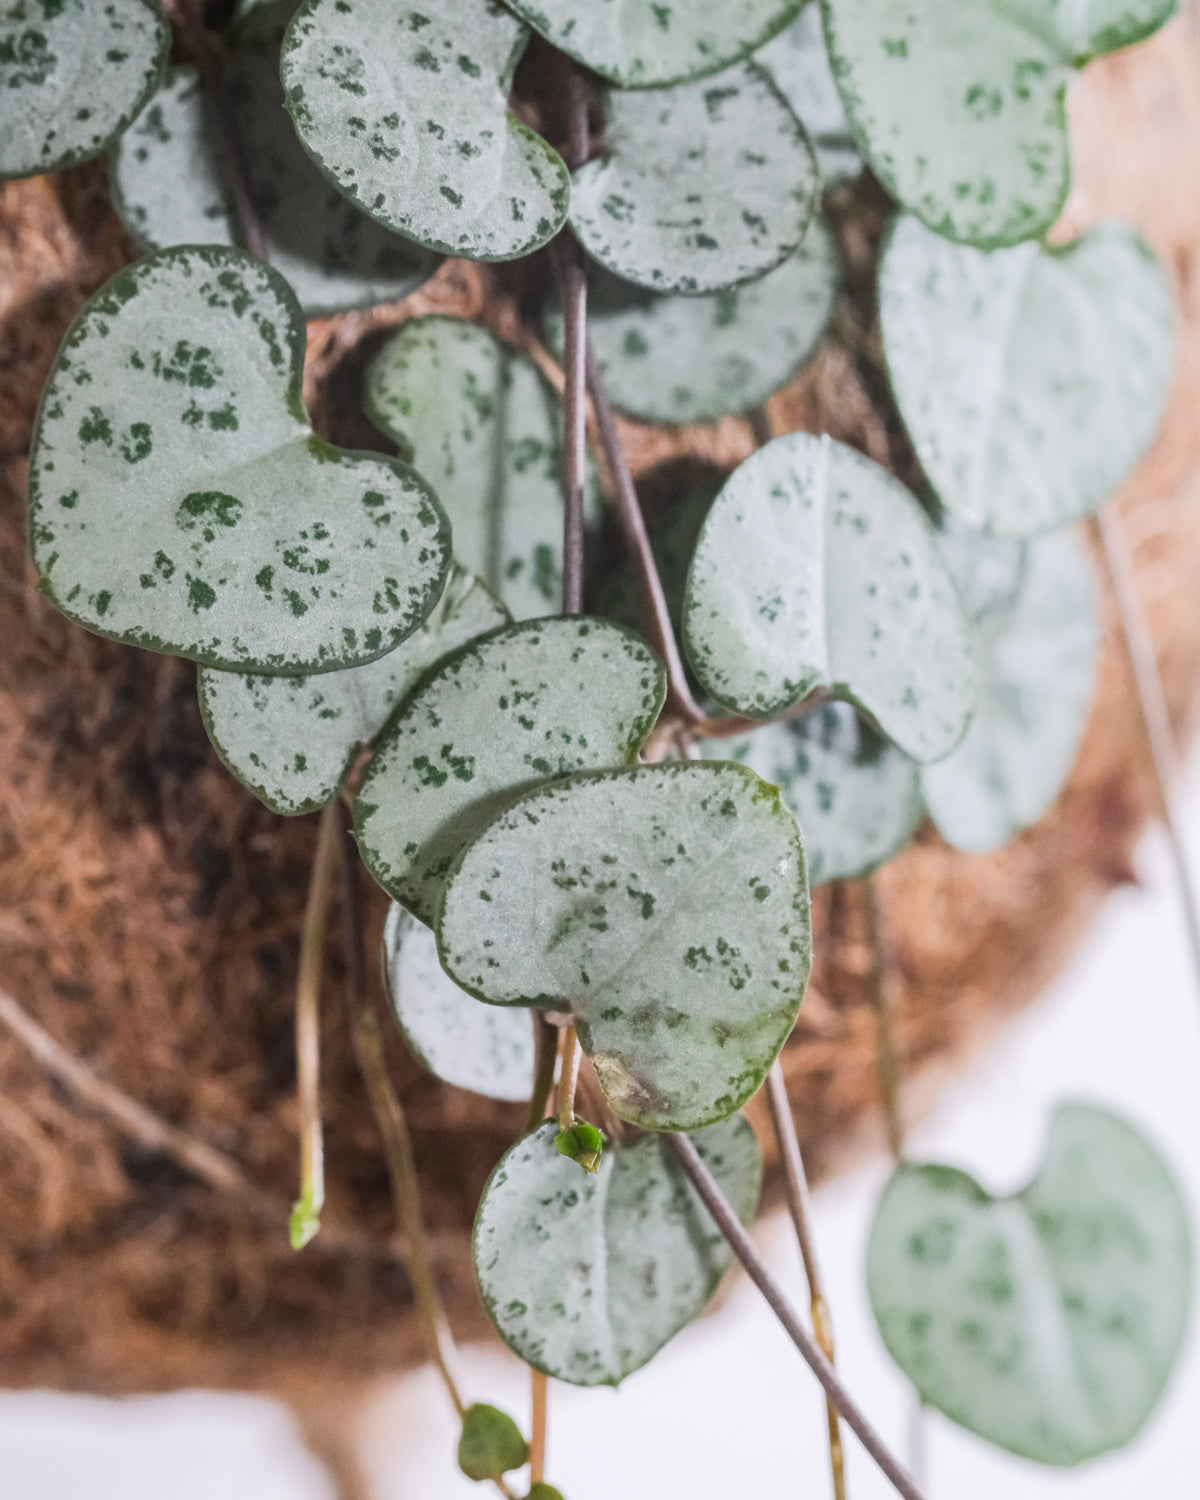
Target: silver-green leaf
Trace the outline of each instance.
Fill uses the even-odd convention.
[[[1063,251],[1030,244],[991,253],[949,243],[905,215],[892,230],[880,271],[880,312],[885,351],[897,403],[926,473],[947,509],[968,524],[1006,535],[1027,536],[1091,514],[1132,469],[1154,436],[1165,407],[1172,371],[1173,315],[1171,295],[1164,272],[1135,231],[1117,223],[1103,224]]]
[[[554,1149],[555,1124],[549,1121],[511,1147],[494,1170],[478,1207],[473,1242],[476,1277],[484,1305],[501,1336],[526,1363],[556,1378],[581,1386],[615,1385],[646,1362],[708,1304],[731,1260],[731,1251],[665,1142],[653,1135],[604,1154],[593,1176]],[[751,1222],[758,1203],[762,1156],[752,1127],[741,1115],[693,1135],[693,1143],[743,1222]]]
[[[202,668],[198,675],[199,704],[208,735],[226,767],[274,812],[289,816],[313,812],[331,800],[346,782],[360,747],[373,741],[395,707],[430,666],[469,641],[508,623],[508,614],[480,581],[454,566],[441,599],[423,624],[388,655],[360,667],[308,677],[261,676]]]
[[[23,177],[57,170],[95,158],[129,124],[156,87],[169,53],[171,33],[155,6],[143,0],[6,0],[0,8],[0,179]]]
[[[465,850],[447,882],[438,925],[439,947],[446,968],[461,986],[495,1004],[540,1004],[569,1014],[615,1113],[648,1130],[692,1129],[728,1117],[755,1092],[793,1027],[809,974],[811,955],[809,903],[801,836],[775,789],[739,765],[687,762],[571,776],[520,798]]]
[[[118,273],[89,302],[69,329],[44,390],[31,455],[29,536],[42,590],[70,618],[101,635],[219,667],[273,674],[322,672],[368,662],[390,650],[420,625],[442,593],[450,561],[448,524],[430,488],[414,471],[395,461],[335,448],[312,434],[299,397],[306,330],[299,306],[284,280],[264,264],[230,248],[192,247],[159,252]]]
[[[1086,553],[1071,533],[1059,531],[1024,544],[961,535],[956,547],[1016,553],[1020,575],[1010,598],[981,604],[967,592],[966,601],[974,616],[980,671],[979,707],[963,742],[944,760],[921,769],[925,803],[942,837],[953,846],[975,853],[996,849],[1039,819],[1059,793],[1073,766],[1094,694],[1100,636],[1096,586]]]
[[[269,261],[289,281],[307,315],[311,317],[402,299],[426,280],[438,264],[436,256],[397,236],[361,212],[319,172],[301,145],[285,109],[279,74],[279,36],[257,32],[238,37],[223,61],[225,94],[244,152],[248,185],[266,240]],[[223,133],[215,129],[197,72],[193,67],[173,68],[155,96],[112,153],[113,198],[125,224],[144,250],[196,243],[238,244],[240,236]]]
[[[791,25],[755,54],[754,60],[769,73],[796,116],[802,121],[812,142],[826,187],[859,174],[862,166],[832,74],[822,29],[819,5],[810,2]]]
[[[370,418],[431,481],[451,521],[456,556],[499,594],[517,619],[557,613],[561,598],[562,519],[561,456],[562,411],[558,398],[531,362],[480,328],[456,318],[434,315],[407,321],[381,348],[366,373],[366,409]],[[599,487],[590,467],[585,492],[585,519],[593,520],[599,508]]]
[[[570,194],[569,176],[560,157],[541,137],[506,111],[513,73],[528,41],[529,30],[496,0],[436,0],[417,5],[398,0],[305,0],[291,23],[283,45],[282,72],[287,105],[304,146],[340,190],[385,226],[436,251],[493,262],[524,255],[550,240],[565,220]]]
[[[938,550],[933,528],[913,496],[883,468],[832,439],[797,433],[773,440],[736,469],[707,514],[692,564],[684,610],[684,638],[700,682],[723,706],[763,720],[783,711],[819,687],[862,706],[889,738],[916,760],[935,760],[948,753],[963,736],[975,703],[976,677],[970,635],[959,597]]]
[[[588,252],[614,274],[653,290],[699,294],[737,285],[770,271],[799,246],[814,212],[820,176],[807,135],[766,73],[751,63],[729,67],[717,78],[658,91],[610,92],[605,102],[604,155],[575,172],[570,209],[571,225]]]
[[[559,49],[605,79],[624,87],[661,87],[705,77],[744,57],[789,23],[806,0],[689,0],[684,4],[664,4],[657,0],[507,0],[511,8]]]
[[[995,1200],[965,1173],[943,1166],[901,1166],[883,1192],[870,1237],[866,1279],[875,1316],[886,1346],[926,1403],[1002,1448],[1046,1464],[1072,1465],[1124,1445],[1140,1430],[1159,1400],[1182,1344],[1190,1298],[1192,1255],[1186,1208],[1171,1172],[1151,1145],[1127,1123],[1098,1108],[1072,1104],[1059,1110],[1052,1123],[1046,1156],[1034,1181],[1014,1197]]]
[[[901,850],[910,840],[924,812],[917,765],[864,723],[850,704],[830,701],[805,715],[763,727],[736,739],[700,741],[704,758],[744,763],[767,781],[778,785],[784,802],[794,814],[803,833],[810,888],[833,880],[865,877]]]
[[[819,215],[813,222],[799,250],[758,280],[705,296],[653,293],[596,268],[589,278],[588,332],[611,399],[627,414],[651,423],[700,423],[751,410],[763,403],[812,356],[832,313],[839,283],[839,267],[831,233]],[[562,349],[562,317],[556,312],[548,327],[552,348]]]
[[[1044,235],[1058,216],[1069,188],[1070,170],[1064,96],[1076,68],[1091,57],[1149,35],[1173,12],[1176,0],[1039,0],[1035,5],[988,0],[965,4],[936,0],[820,0],[833,73],[858,146],[888,190],[930,228],[947,238],[992,249]]]
[[[666,698],[663,666],[644,643],[615,624],[585,617],[563,617],[527,622],[493,634],[447,658],[421,682],[388,725],[360,786],[355,805],[355,828],[363,858],[379,884],[423,921],[432,925],[444,877],[464,847],[518,791],[571,771],[624,764],[635,758]]]
[[[457,986],[440,965],[434,933],[393,902],[385,925],[383,959],[385,980],[395,1015],[410,1051],[420,1064],[445,1082],[493,1099],[512,1102],[529,1099],[532,1087],[535,1051],[532,1018],[528,1011],[486,1005]]]

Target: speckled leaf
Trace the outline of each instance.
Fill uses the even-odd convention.
[[[615,1113],[648,1130],[692,1129],[727,1117],[756,1091],[795,1022],[812,961],[808,893],[800,831],[773,788],[739,765],[685,762],[574,776],[522,797],[467,848],[447,884],[438,929],[442,961],[459,984],[496,1004],[541,1004],[570,1014]]]
[[[705,77],[746,56],[783,28],[804,4],[802,0],[659,0],[507,0],[511,8],[558,48],[602,77],[624,87],[657,87]]]
[[[708,760],[730,760],[745,764],[769,782],[776,784],[803,831],[810,888],[836,879],[861,878],[876,869],[908,844],[924,812],[916,765],[862,721],[851,704],[830,702],[803,716],[761,728],[734,740],[701,740],[700,751]]]
[[[518,619],[554,614],[560,609],[563,508],[560,476],[562,413],[558,398],[531,362],[495,339],[490,333],[460,319],[434,315],[408,321],[382,347],[368,370],[366,396],[367,415],[433,483],[452,524],[456,556],[491,585]],[[593,519],[599,508],[599,487],[590,468],[584,517]]]
[[[973,547],[1021,554],[1020,579],[1012,599],[977,610],[969,593],[966,600],[975,617],[980,676],[979,707],[963,742],[943,761],[921,769],[923,792],[931,817],[948,843],[971,852],[991,851],[1038,820],[1057,796],[1071,771],[1091,705],[1097,669],[1100,633],[1095,584],[1086,554],[1070,532],[1059,532],[1022,544],[974,536]]]
[[[437,257],[390,232],[362,213],[318,171],[301,145],[283,105],[277,37],[252,35],[228,51],[224,65],[226,90],[244,152],[251,191],[267,241],[268,260],[288,280],[309,317],[396,300],[416,289],[436,268]],[[237,216],[229,186],[229,171],[222,133],[214,128],[196,71],[190,67],[172,68],[164,84],[113,152],[113,197],[127,228],[145,250],[189,243],[238,243]]]
[[[1100,1109],[1075,1104],[1060,1109],[1052,1123],[1046,1156],[1035,1180],[1015,1197],[994,1200],[965,1173],[942,1166],[903,1166],[884,1189],[870,1237],[867,1266],[869,1294],[884,1343],[926,1403],[1001,1447],[1046,1464],[1071,1465],[1124,1445],[1138,1432],[1158,1402],[1181,1347],[1190,1299],[1192,1256],[1186,1208],[1170,1172],[1153,1147],[1127,1123]]]
[[[707,422],[761,405],[812,356],[832,312],[839,279],[836,251],[824,219],[815,219],[798,251],[758,280],[706,296],[654,293],[596,269],[590,277],[588,312],[589,334],[612,400],[632,417],[655,423]],[[561,317],[556,313],[548,327],[553,348],[562,350]]]
[[[708,513],[693,560],[685,603],[684,636],[691,661],[703,685],[722,705],[753,717],[768,719],[822,686],[862,707],[900,748],[917,760],[938,760],[961,739],[975,703],[975,669],[967,624],[926,516],[910,493],[881,467],[831,439],[798,433],[775,439],[736,469]]]
[[[99,634],[215,666],[270,673],[326,671],[371,661],[399,643],[421,623],[442,593],[449,563],[449,527],[431,490],[417,474],[398,462],[335,448],[311,433],[299,397],[306,328],[293,294],[278,273],[233,249],[194,247],[159,252],[118,273],[87,305],[66,334],[43,395],[31,456],[29,536],[42,590],[69,617]]]
[[[562,617],[524,623],[494,634],[451,656],[423,680],[386,729],[360,787],[355,806],[355,826],[363,858],[379,884],[423,921],[432,925],[444,877],[465,845],[521,790],[571,771],[617,765],[633,760],[657,718],[665,697],[665,674],[656,656],[631,633],[600,619]]]
[[[555,1151],[556,1123],[549,1121],[511,1147],[494,1170],[478,1206],[473,1243],[476,1276],[482,1300],[501,1337],[528,1364],[559,1379],[582,1386],[615,1385],[644,1364],[707,1305],[731,1261],[731,1252],[664,1140],[650,1135],[618,1150],[606,1150],[594,1177]],[[741,1115],[693,1135],[694,1144],[743,1222],[750,1223],[756,1210],[761,1178],[761,1153],[753,1129]]]
[[[384,929],[384,972],[391,1002],[408,1047],[419,1063],[444,1082],[502,1101],[523,1101],[530,1097],[534,1068],[534,1032],[530,1012],[486,1005],[457,986],[440,965],[434,933],[393,902]]]
[[[769,73],[797,117],[802,121],[813,145],[826,187],[859,173],[862,166],[832,74],[823,34],[819,5],[810,2],[790,26],[754,55],[754,60]]]
[[[149,0],[0,0],[0,179],[50,172],[97,156],[126,127],[155,88],[168,56],[170,30]]]
[[[753,64],[738,64],[711,80],[658,91],[610,92],[606,99],[605,156],[587,164],[574,174],[570,222],[586,249],[614,274],[654,290],[702,294],[753,279],[774,267],[800,245],[814,211],[818,186],[817,164],[803,129],[767,75]]]
[[[307,813],[322,807],[341,790],[361,746],[373,740],[394,708],[428,668],[460,646],[509,622],[507,612],[480,582],[455,565],[441,600],[418,630],[385,656],[364,666],[307,677],[260,676],[202,668],[198,675],[199,702],[205,727],[225,766],[273,811],[287,816]]]
[[[880,303],[884,345],[896,398],[927,475],[948,510],[971,525],[1007,535],[1031,535],[1094,512],[1132,468],[1152,439],[1164,409],[1172,373],[1173,306],[1165,274],[1134,230],[1115,223],[1100,226],[1064,251],[1030,244],[991,253],[949,244],[906,215],[894,226],[880,272]]]
[[[1069,0],[1039,0],[1033,4],[994,0],[965,4],[944,0],[821,0],[831,65],[855,139],[877,175],[896,198],[935,231],[952,239],[991,249],[1040,236],[1054,223],[1067,195],[1070,172],[1064,94],[1076,66],[1089,57],[1149,34],[1173,11],[1175,0],[1104,0],[1096,5]]]
[[[288,107],[304,145],[337,187],[382,224],[432,249],[480,260],[504,260],[528,253],[553,237],[565,219],[570,193],[569,177],[560,156],[538,135],[507,112],[507,97],[514,71],[527,42],[529,30],[496,0],[437,0],[416,6],[400,0],[306,0],[290,25],[283,47],[282,74]]]

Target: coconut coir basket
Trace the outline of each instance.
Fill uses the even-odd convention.
[[[395,1249],[386,1171],[351,1053],[332,961],[323,1027],[323,1081],[330,1193],[325,1232],[300,1255],[288,1248],[284,1218],[297,1172],[292,1026],[297,947],[316,823],[272,817],[219,766],[200,725],[191,666],[101,641],[64,621],[35,593],[24,541],[24,471],[37,395],[66,324],[97,285],[134,254],[111,211],[102,165],[0,187],[0,1272],[0,1370],[4,1383],[119,1393],[192,1385],[329,1393],[421,1358],[408,1283]],[[974,859],[948,850],[929,829],[876,880],[908,1107],[919,1111],[937,1082],[1042,988],[1077,942],[1107,890],[1131,878],[1130,851],[1156,803],[1135,699],[1110,602],[1097,702],[1073,779],[1048,816],[998,855]],[[1188,12],[1148,43],[1088,69],[1072,102],[1077,181],[1063,235],[1113,213],[1137,223],[1169,269],[1178,297],[1180,336],[1174,397],[1157,444],[1118,498],[1180,738],[1193,729],[1200,669],[1200,19]],[[807,1158],[817,1176],[881,1135],[862,893],[850,888],[815,893],[817,970],[783,1063]],[[868,271],[886,211],[878,193],[860,185],[830,202],[845,244],[846,291],[827,342],[810,368],[770,404],[774,428],[831,432],[905,474],[912,461],[885,403]],[[467,1231],[486,1174],[521,1127],[522,1113],[444,1087],[421,1072],[395,1043],[390,1062],[411,1123],[443,1290],[460,1335],[484,1332],[469,1267]],[[522,290],[512,271],[457,263],[407,303],[311,326],[308,396],[317,426],[338,442],[379,446],[357,410],[363,360],[385,331],[417,311],[452,311],[517,337]],[[731,419],[701,430],[622,429],[641,474],[683,455],[729,468],[754,445],[747,423]],[[239,1167],[242,1182],[216,1188],[121,1102],[129,1098]],[[69,1055],[56,1061],[12,1028],[29,1014]],[[377,938],[385,902],[373,891],[368,921]],[[115,1104],[95,1094],[106,1082],[123,1092]]]

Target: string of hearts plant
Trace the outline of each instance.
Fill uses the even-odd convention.
[[[1070,184],[1063,95],[1076,68],[1161,26],[1174,0],[1028,0],[1018,7],[947,0],[624,0],[258,0],[172,12],[183,62],[167,68],[171,29],[148,0],[1,0],[0,174],[57,171],[108,150],[115,204],[145,254],[96,293],[69,329],[44,390],[30,464],[28,537],[43,593],[89,631],[196,662],[204,726],[230,771],[280,815],[322,814],[297,1009],[304,1134],[296,1248],[318,1233],[322,1191],[316,1019],[325,917],[349,805],[361,861],[393,899],[383,958],[396,1018],[416,1059],[449,1083],[500,1099],[531,1098],[529,1129],[496,1166],[479,1206],[473,1246],[480,1294],[498,1333],[534,1370],[533,1449],[508,1416],[460,1396],[424,1251],[415,1170],[356,959],[356,1042],[385,1138],[429,1344],[463,1420],[460,1467],[502,1489],[529,1462],[529,1500],[557,1495],[544,1479],[546,1376],[587,1386],[623,1380],[702,1310],[737,1254],[826,1390],[835,1494],[845,1495],[839,1416],[906,1497],[921,1493],[840,1381],[807,1223],[802,1165],[776,1059],[796,1020],[811,966],[810,887],[865,878],[906,844],[925,814],[961,850],[992,850],[1043,814],[1068,775],[1092,697],[1098,642],[1096,584],[1071,524],[1095,514],[1153,437],[1169,386],[1173,316],[1166,277],[1132,229],[1106,223],[1063,250],[1045,244]],[[1075,1103],[1057,1115],[1041,1170],[1025,1191],[999,1201],[957,1169],[900,1160],[881,1198],[867,1253],[868,1289],[883,1340],[924,1401],[999,1446],[1047,1464],[1075,1464],[1129,1441],[1153,1411],[1179,1351],[1192,1274],[1187,1214],[1166,1164],[1130,1124]],[[894,404],[924,472],[921,493],[828,436],[770,432],[763,404],[814,352],[839,294],[839,247],[820,192],[866,165],[896,202],[878,270],[878,315]],[[504,262],[547,248],[522,348],[452,317],[413,317],[385,342],[366,372],[365,411],[401,457],[338,449],[313,433],[300,398],[306,318],[404,298],[450,257]],[[651,537],[621,448],[613,408],[648,423],[693,423],[749,412],[766,440],[718,489],[684,493]],[[814,1335],[784,1300],[745,1235],[759,1196],[760,1148],[740,1109],[766,1082],[813,1295]],[[623,561],[584,577],[606,497],[627,547]],[[586,1080],[598,1125],[574,1112],[582,1057]],[[353,958],[355,866],[343,862]]]

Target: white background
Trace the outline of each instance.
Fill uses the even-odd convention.
[[[1076,1097],[1118,1108],[1152,1136],[1174,1166],[1200,1218],[1200,992],[1188,956],[1164,839],[1155,832],[1140,852],[1142,886],[1115,892],[1081,953],[1048,993],[981,1062],[961,1077],[911,1142],[912,1155],[961,1164],[995,1192],[1016,1187],[1035,1168],[1046,1123],[1056,1101]],[[824,1498],[830,1494],[822,1404],[814,1381],[743,1278],[716,1313],[686,1332],[618,1392],[552,1387],[548,1476],[570,1500],[741,1500],[749,1496]],[[17,1500],[332,1500],[332,1487],[300,1443],[287,1411],[265,1400],[198,1393],[115,1402],[31,1392],[0,1394],[0,1496]],[[934,1415],[925,1419],[929,1500],[1134,1500],[1200,1495],[1200,1349],[1194,1325],[1169,1395],[1139,1440],[1121,1454],[1071,1472],[1045,1471],[998,1453]],[[816,1232],[838,1336],[839,1363],[851,1388],[903,1456],[909,1449],[912,1402],[873,1330],[862,1284],[862,1256],[873,1200],[887,1172],[880,1159],[817,1192]],[[466,1482],[453,1468],[455,1429],[437,1381],[423,1372],[388,1385],[365,1415],[359,1436],[378,1500],[447,1500],[495,1493]],[[494,1348],[465,1351],[467,1396],[505,1406],[524,1423],[528,1405],[526,1376],[513,1358]],[[757,1231],[772,1264],[800,1306],[805,1302],[795,1249],[785,1224],[775,1220]],[[875,1500],[892,1492],[848,1433],[848,1489],[853,1500]],[[1194,768],[1183,802],[1192,857],[1200,859],[1200,778]]]

